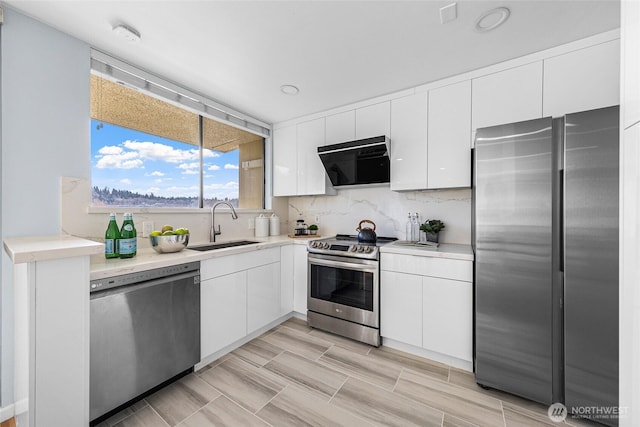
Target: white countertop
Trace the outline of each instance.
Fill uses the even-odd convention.
[[[103,254],[91,256],[91,265],[90,279],[94,280],[157,268],[195,261],[199,261],[236,254],[262,250],[267,248],[283,246],[289,244],[298,244],[305,245],[313,237],[303,238],[290,238],[285,235],[262,238],[251,237],[244,239],[231,239],[225,241],[246,240],[256,241],[261,243],[206,251],[198,251],[187,248],[177,253],[158,254],[152,249],[139,249],[135,257],[127,259],[105,259]],[[220,244],[226,240],[215,242]],[[198,246],[205,245],[206,243],[195,245]]]
[[[5,250],[14,264],[57,259],[69,258],[79,256],[85,256],[104,253],[104,244],[86,239],[68,235],[54,235],[49,236],[11,237],[5,238],[3,242]]]
[[[427,246],[416,244],[407,245],[407,241],[395,241],[395,242],[382,246],[380,250],[383,253],[388,253],[408,255],[422,256],[444,258],[463,260],[474,261],[474,256],[471,245],[440,243],[438,247]]]

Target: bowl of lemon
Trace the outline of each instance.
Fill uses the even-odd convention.
[[[189,238],[189,230],[186,228],[178,228],[174,229],[171,225],[164,225],[161,230],[154,230],[149,235],[151,246],[157,253],[173,253],[181,251],[188,246]]]

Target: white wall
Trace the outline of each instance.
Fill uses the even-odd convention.
[[[2,130],[2,238],[10,236],[58,234],[60,230],[60,175],[90,178],[89,109],[89,75],[90,65],[89,46],[82,42],[16,12],[5,6],[0,50],[2,67],[1,92]],[[3,251],[2,262],[2,344],[1,363],[2,369],[1,388],[2,407],[13,402],[13,316],[12,265]]]
[[[619,405],[626,411],[626,416],[621,418],[619,427],[631,427],[640,425],[640,268],[639,262],[640,256],[640,63],[640,2],[636,1],[623,1],[621,5],[621,62],[621,120],[620,179],[620,291],[619,299],[620,303],[620,365]]]

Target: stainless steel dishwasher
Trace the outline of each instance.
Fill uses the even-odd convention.
[[[199,261],[90,281],[90,420],[95,420],[168,380],[193,369],[194,365],[200,361],[200,290]]]

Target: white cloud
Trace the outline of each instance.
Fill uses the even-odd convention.
[[[152,142],[141,142],[128,140],[123,142],[123,146],[128,149],[138,153],[140,158],[152,160],[159,160],[171,163],[177,163],[187,161],[199,160],[199,151],[197,148],[186,150],[176,149],[168,145]]]
[[[190,169],[187,169],[182,172],[183,175],[195,175],[199,174],[199,171]]]
[[[131,169],[141,167],[143,166],[143,162],[138,157],[138,153],[132,152],[123,152],[119,154],[110,154],[104,155],[100,158],[96,164],[96,167],[100,169]]]
[[[162,172],[158,171],[155,171],[151,173],[150,172],[149,176],[156,176],[161,177],[166,175]]]
[[[239,166],[238,165],[230,164],[225,164],[224,167],[224,169],[233,170],[238,170],[239,168]]]
[[[125,178],[123,180],[122,178],[119,182],[126,185],[131,185],[132,183],[133,182],[129,179]]]
[[[183,163],[178,166],[177,167],[177,168],[185,170],[189,170],[198,169],[200,165],[199,162],[193,162],[189,163]]]
[[[209,149],[203,149],[203,158],[213,158],[220,157],[220,153],[213,151]]]
[[[204,185],[204,188],[205,192],[208,191],[213,191],[225,189],[229,190],[230,189],[236,189],[240,188],[238,182],[232,181],[225,183],[216,183],[208,184]]]
[[[207,170],[212,171],[216,171],[221,169],[219,165],[212,165],[208,167]]]
[[[162,183],[163,181],[163,179],[155,179],[154,182],[158,184]]]
[[[199,187],[197,186],[182,187],[178,186],[172,186],[162,191],[162,196],[174,196],[178,197],[182,196],[187,197],[194,197],[199,195]]]
[[[123,150],[122,149],[121,147],[117,146],[105,146],[101,148],[100,148],[98,152],[99,154],[106,155],[114,155],[121,154]]]

